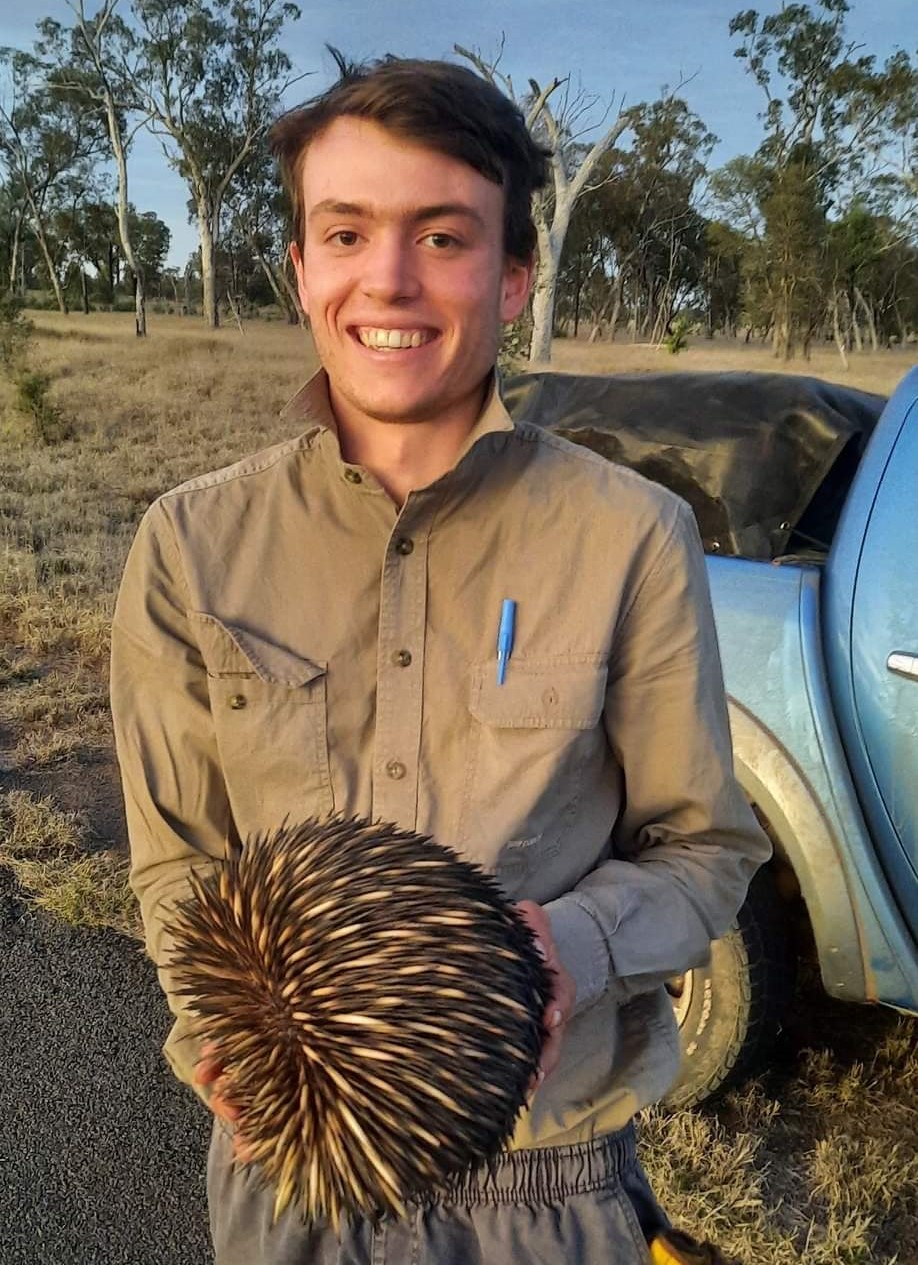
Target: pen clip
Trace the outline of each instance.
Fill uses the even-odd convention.
[[[502,603],[498,634],[497,651],[497,684],[502,686],[505,682],[507,665],[512,654],[515,628],[516,603],[515,599],[504,599]]]

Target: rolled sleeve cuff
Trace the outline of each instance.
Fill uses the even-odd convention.
[[[576,1001],[572,1015],[576,1016],[596,1002],[606,991],[609,985],[610,964],[609,953],[604,934],[589,908],[575,893],[568,893],[546,904],[544,908],[550,919],[552,931],[560,959],[575,981],[576,987]]]

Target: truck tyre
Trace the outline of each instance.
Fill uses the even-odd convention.
[[[668,986],[679,1028],[681,1065],[678,1079],[663,1103],[671,1109],[691,1107],[740,1082],[764,1056],[779,1030],[794,987],[796,958],[782,904],[775,887],[769,867],[757,872],[733,928],[712,944],[709,963],[672,980]]]

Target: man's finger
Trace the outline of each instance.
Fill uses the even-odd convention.
[[[214,1114],[229,1122],[233,1122],[237,1120],[239,1116],[239,1110],[227,1100],[218,1095],[212,1095],[209,1103],[210,1107]]]
[[[222,1064],[202,1060],[196,1064],[194,1072],[194,1078],[195,1082],[203,1086],[214,1084],[221,1077],[223,1070]]]
[[[233,1137],[233,1148],[236,1159],[241,1163],[246,1164],[251,1162],[254,1156],[254,1152],[245,1141],[242,1135],[237,1131]]]
[[[205,1042],[202,1046],[199,1059],[195,1065],[194,1074],[194,1081],[201,1085],[213,1084],[222,1074],[223,1066],[217,1055],[217,1048],[213,1042]]]

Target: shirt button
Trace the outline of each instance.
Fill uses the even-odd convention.
[[[403,779],[407,771],[406,767],[401,761],[393,760],[387,763],[386,768],[386,772],[389,777],[394,780],[398,780]]]
[[[405,667],[409,666],[413,660],[410,651],[404,649],[393,653],[392,657],[392,661],[396,666]]]
[[[245,695],[239,694],[234,694],[229,697],[228,702],[229,707],[235,710],[239,710],[247,706],[247,699]]]
[[[398,554],[406,556],[412,553],[414,546],[412,539],[400,537],[395,541],[395,549]]]
[[[362,476],[356,469],[346,468],[344,474],[345,479],[349,482],[356,485],[362,483]]]

